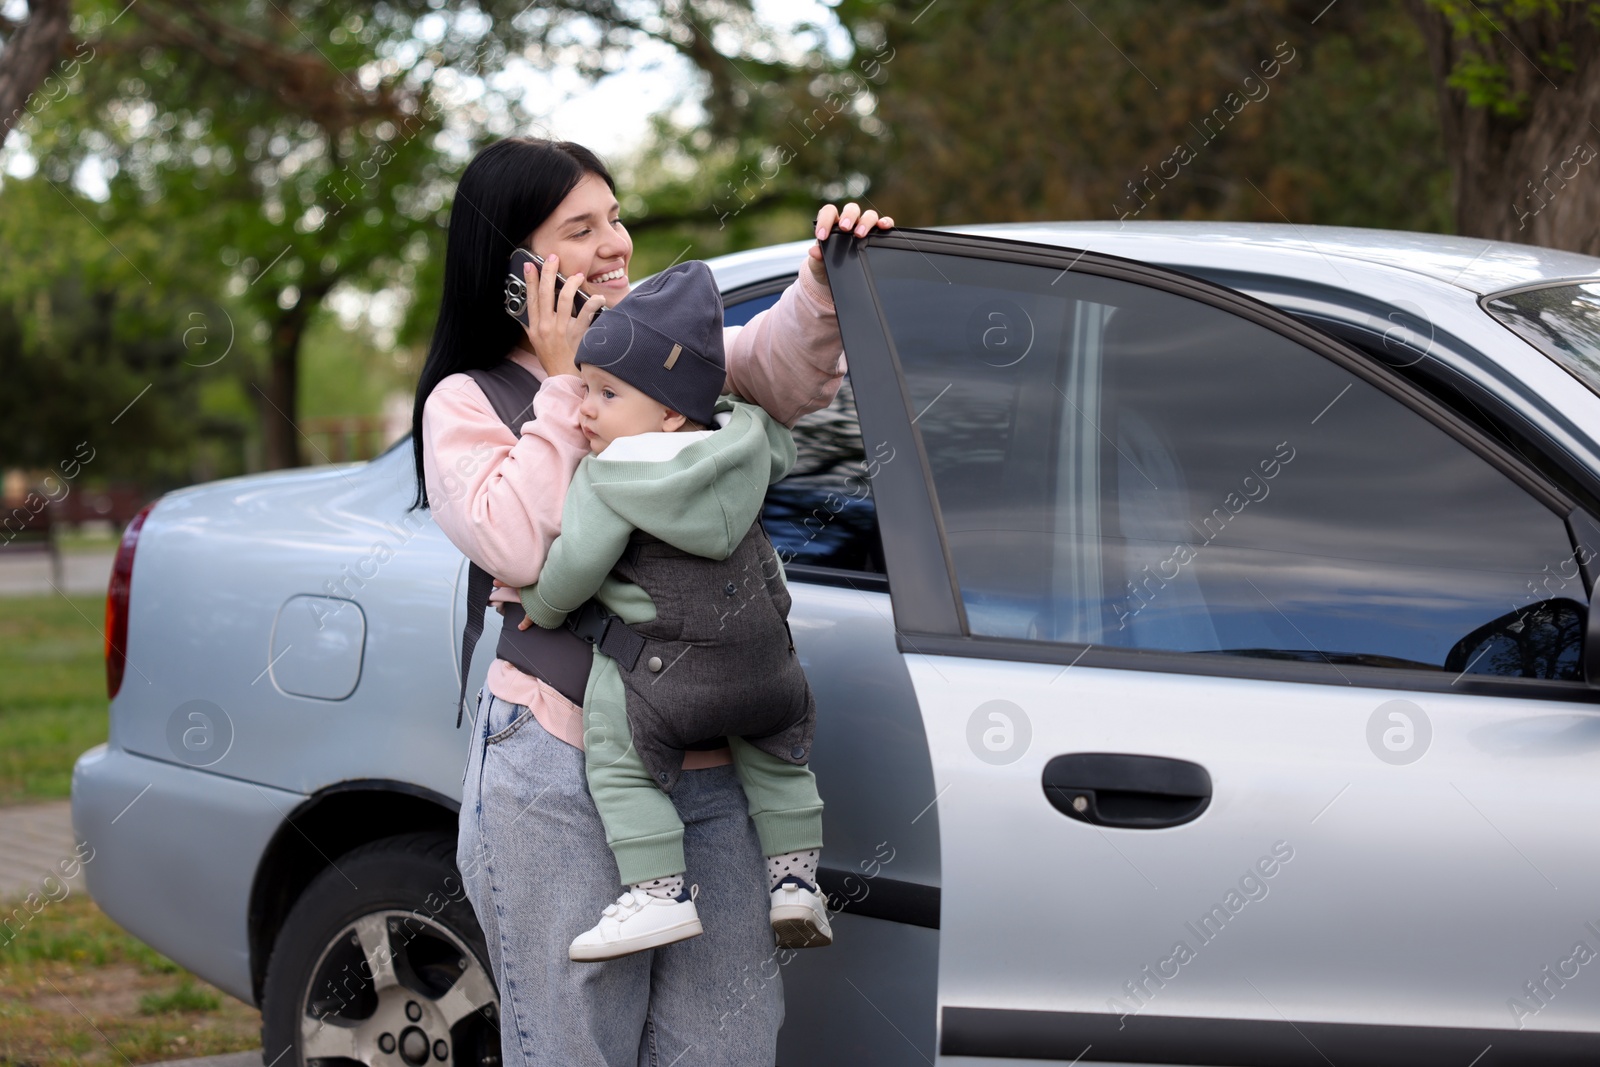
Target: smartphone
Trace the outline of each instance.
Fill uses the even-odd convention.
[[[505,312],[525,327],[529,325],[528,315],[529,295],[528,285],[524,278],[524,265],[530,263],[534,265],[537,272],[542,270],[544,263],[543,258],[526,249],[519,247],[512,252],[505,281],[504,304]],[[590,296],[579,289],[574,292],[572,312],[575,318]],[[555,290],[558,296],[567,280],[561,273],[556,272]],[[600,314],[606,309],[602,306],[596,314]]]

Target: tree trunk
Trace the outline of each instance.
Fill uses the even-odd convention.
[[[13,34],[0,55],[0,133],[0,146],[25,114],[27,101],[46,79],[52,67],[61,56],[69,35],[70,21],[70,0],[29,0],[29,17]]]
[[[1456,225],[1462,234],[1600,255],[1600,134],[1590,117],[1600,114],[1600,34],[1590,19],[1590,3],[1567,3],[1534,18],[1512,20],[1492,4],[1486,13],[1495,31],[1480,41],[1465,39],[1454,31],[1448,16],[1429,0],[1407,0],[1412,13],[1423,30],[1439,95],[1441,122],[1454,173]],[[1491,103],[1470,103],[1467,90],[1449,85],[1448,78],[1462,69],[1463,61],[1501,65],[1507,73],[1505,92],[1496,98],[1509,109],[1503,114]],[[1564,70],[1549,57],[1565,45],[1571,68]]]
[[[311,313],[326,295],[332,285],[320,283],[301,292],[296,303],[277,317],[272,329],[269,346],[269,361],[265,387],[257,383],[258,407],[263,435],[263,462],[266,469],[282,469],[303,465],[301,445],[303,435],[298,426],[298,362],[302,343]],[[318,456],[317,461],[327,462],[326,458]]]

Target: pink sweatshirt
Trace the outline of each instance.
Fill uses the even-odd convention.
[[[490,603],[516,602],[517,588],[536,581],[550,545],[559,533],[566,491],[580,459],[590,451],[577,421],[582,382],[574,375],[547,377],[534,354],[517,347],[508,355],[543,382],[534,400],[533,417],[514,438],[471,376],[456,373],[441,380],[425,402],[421,429],[425,482],[430,509],[441,530],[466,556],[508,586],[493,588]],[[724,329],[728,381],[724,389],[757,403],[786,425],[832,401],[845,369],[835,310],[828,287],[816,281],[808,264],[802,264],[797,281],[784,290],[775,306],[757,313],[747,324]],[[542,681],[497,658],[486,675],[489,692],[508,702],[527,705],[546,731],[576,747],[582,748],[581,710]],[[730,762],[727,748],[685,754],[685,770]]]

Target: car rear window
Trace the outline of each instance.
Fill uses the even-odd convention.
[[[1600,280],[1586,282],[1564,283],[1485,297],[1483,307],[1495,318],[1568,371],[1592,391],[1600,396]]]

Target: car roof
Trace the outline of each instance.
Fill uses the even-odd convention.
[[[1600,276],[1600,258],[1536,246],[1452,235],[1346,227],[1224,222],[1059,221],[978,224],[932,227],[940,231],[1089,250],[1176,267],[1233,270],[1255,274],[1280,273],[1303,277],[1338,274],[1336,261],[1369,264],[1416,275],[1478,296],[1546,281]],[[773,266],[797,261],[812,241],[801,241],[720,257],[710,261],[726,290],[771,276]]]

